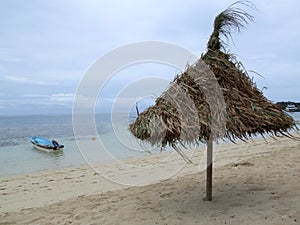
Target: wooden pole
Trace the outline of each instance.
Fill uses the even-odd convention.
[[[203,200],[210,201],[212,200],[212,185],[213,161],[213,141],[211,135],[210,137],[207,144],[207,166],[206,183],[206,198]]]
[[[137,116],[139,116],[140,112],[139,114],[138,103],[136,101],[136,108]]]

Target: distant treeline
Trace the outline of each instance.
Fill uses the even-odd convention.
[[[286,105],[295,105],[298,109],[299,112],[300,110],[300,102],[295,102],[287,101],[283,101],[281,102],[277,102],[276,105],[278,105],[280,108],[284,109],[288,106]]]

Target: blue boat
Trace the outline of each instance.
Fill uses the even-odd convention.
[[[34,146],[36,148],[40,150],[47,151],[58,151],[63,149],[64,147],[64,145],[58,143],[57,141],[53,140],[49,140],[45,138],[37,136],[33,136],[35,137],[31,137],[31,142]]]

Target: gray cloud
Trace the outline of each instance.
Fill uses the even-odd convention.
[[[116,47],[136,41],[153,40],[170,42],[186,48],[199,55],[205,50],[207,40],[212,29],[213,20],[216,15],[234,1],[224,0],[201,1],[197,0],[177,1],[166,0],[124,1],[120,0],[106,1],[87,0],[61,1],[42,1],[34,0],[23,2],[16,0],[0,1],[0,87],[2,92],[0,96],[0,114],[10,113],[14,111],[22,113],[24,108],[29,113],[37,110],[46,111],[52,108],[58,113],[62,110],[71,110],[70,104],[71,94],[74,94],[77,86],[87,70],[97,59]],[[300,3],[295,0],[278,1],[257,0],[253,1],[258,10],[249,10],[255,17],[255,23],[250,24],[241,34],[233,34],[234,43],[230,42],[230,49],[244,64],[246,68],[260,73],[265,79],[253,75],[259,88],[268,87],[264,92],[267,97],[273,101],[282,100],[294,100],[299,101],[299,59],[298,55],[300,48],[300,16],[298,12]],[[115,99],[116,94],[135,79],[126,78],[125,72],[112,80],[104,94],[104,98]],[[136,80],[140,74],[163,75],[171,80],[176,70],[164,71],[144,66],[144,70],[140,70],[134,76]],[[48,105],[43,103],[42,109],[38,109],[35,104],[38,95],[45,96],[49,99],[57,100]],[[143,86],[139,89],[130,90],[128,98],[134,96],[141,96]],[[54,106],[63,103],[59,99],[68,101],[67,109]],[[149,88],[154,84],[149,83]]]

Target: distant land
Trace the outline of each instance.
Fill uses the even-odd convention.
[[[277,102],[276,105],[278,105],[281,109],[285,110],[288,105],[290,106],[293,105],[298,109],[295,111],[300,112],[300,102],[283,101],[282,101],[281,102]]]

